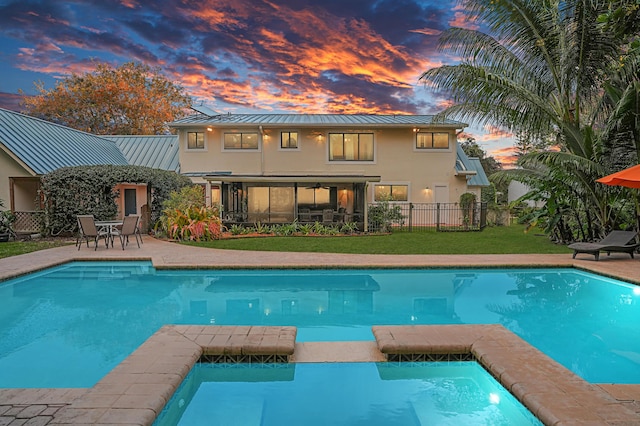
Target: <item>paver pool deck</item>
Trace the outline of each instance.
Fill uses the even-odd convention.
[[[381,362],[394,351],[407,354],[456,351],[466,347],[497,378],[547,425],[594,424],[627,425],[640,424],[640,385],[588,384],[507,331],[491,329],[491,333],[469,332],[469,327],[461,326],[459,333],[444,333],[436,327],[420,329],[420,336],[408,326],[393,328],[390,337],[385,329],[380,329],[378,342],[317,342],[295,343],[293,362]],[[625,254],[604,255],[596,262],[592,256],[580,256],[573,260],[569,249],[566,254],[543,255],[374,255],[262,252],[206,249],[157,240],[145,236],[141,248],[130,244],[125,250],[100,247],[97,251],[83,247],[79,252],[74,245],[45,250],[0,260],[0,280],[6,279],[75,260],[150,260],[156,268],[287,268],[326,267],[347,268],[388,267],[573,267],[640,284],[640,259],[631,259]],[[172,390],[196,360],[198,351],[207,351],[202,339],[211,339],[212,330],[205,326],[193,328],[163,328],[95,386],[88,389],[0,389],[0,425],[93,424],[150,424],[158,410],[172,394]],[[156,363],[167,371],[150,371],[147,375],[126,368],[136,368],[135,357],[142,353],[148,365],[149,353],[168,353],[165,349],[157,351],[158,340],[166,339],[177,346],[169,361],[159,358]],[[564,378],[560,382],[551,380],[554,375]],[[527,363],[533,353],[536,360]]]

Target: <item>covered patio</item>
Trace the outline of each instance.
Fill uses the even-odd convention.
[[[252,225],[257,223],[270,224],[299,222],[306,223],[340,224],[347,222],[356,222],[359,229],[364,230],[367,222],[367,186],[369,182],[380,182],[380,176],[351,175],[235,175],[231,173],[218,173],[204,176],[206,183],[207,206],[218,206],[223,223],[228,226],[233,224]]]

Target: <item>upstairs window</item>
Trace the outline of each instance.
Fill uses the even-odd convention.
[[[258,142],[259,141],[257,132],[253,133],[224,133],[224,150],[258,150],[259,145]]]
[[[187,149],[191,150],[200,149],[204,149],[204,132],[187,132]]]
[[[416,135],[416,149],[449,149],[449,133],[417,132]]]
[[[297,149],[298,147],[298,133],[296,132],[281,132],[281,145],[280,145],[282,149]]]
[[[374,137],[373,133],[329,133],[329,161],[374,161]]]
[[[408,201],[408,185],[375,185],[374,190],[374,201]]]

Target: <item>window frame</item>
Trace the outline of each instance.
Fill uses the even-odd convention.
[[[415,131],[413,150],[418,152],[433,151],[446,152],[450,152],[452,148],[451,139],[451,135],[449,132],[439,131]],[[446,135],[447,139],[447,147],[438,147],[434,146],[435,135]],[[422,147],[418,146],[419,135],[431,135],[431,146],[426,146]]]
[[[280,139],[278,147],[278,150],[283,151],[289,152],[294,151],[299,151],[301,148],[301,133],[297,130],[282,130],[278,133],[280,133]],[[289,139],[291,134],[296,134],[296,147],[287,147],[283,146],[283,135],[289,134]]]
[[[365,132],[342,132],[336,131],[336,132],[327,132],[327,161],[330,163],[358,163],[371,164],[376,162],[376,143],[375,132],[371,131]],[[342,135],[342,151],[345,152],[345,135],[357,135],[358,139],[358,159],[354,159],[352,160],[344,158],[336,159],[332,159],[331,139],[332,135]],[[371,159],[361,159],[360,154],[361,150],[360,145],[361,143],[360,139],[361,135],[371,135],[372,148]]]
[[[389,193],[392,198],[389,202],[394,203],[405,203],[410,202],[411,196],[411,186],[409,182],[377,182],[373,184],[372,193],[373,191],[372,198],[373,202],[378,202],[383,201],[376,199],[376,187],[381,186],[390,187]],[[393,200],[393,186],[400,187],[406,187],[406,200]]]
[[[185,146],[186,151],[191,151],[202,152],[207,150],[207,141],[206,134],[205,132],[197,131],[187,131],[186,133]],[[195,134],[196,136],[196,146],[194,147],[190,147],[189,144],[189,139],[191,134]],[[198,147],[197,144],[197,136],[198,134],[202,135],[202,147]]]
[[[221,143],[221,147],[222,151],[231,152],[260,152],[262,148],[262,139],[261,135],[259,131],[223,131],[221,136],[222,140]],[[257,140],[257,144],[256,148],[243,148],[242,143],[243,135],[256,135]],[[226,145],[226,135],[240,135],[240,148],[228,148]]]

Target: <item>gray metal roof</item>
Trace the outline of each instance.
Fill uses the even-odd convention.
[[[460,175],[466,175],[468,180],[467,181],[467,186],[490,186],[490,183],[479,159],[474,157],[468,157],[460,145],[457,145],[457,149],[456,172]]]
[[[127,160],[114,143],[100,137],[5,109],[0,108],[0,146],[7,154],[20,160],[37,175],[45,174],[61,167],[87,165],[128,165]]]
[[[222,126],[289,126],[322,127],[359,126],[391,127],[406,126],[436,126],[461,128],[469,125],[453,120],[436,120],[434,115],[392,115],[336,114],[221,114],[212,116],[204,114],[195,114],[170,123],[171,127],[185,127],[201,125]]]
[[[177,135],[133,136],[119,135],[117,136],[101,136],[104,138],[114,142],[127,159],[129,164],[176,172],[180,172],[178,139]]]

